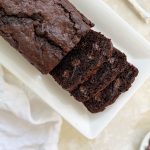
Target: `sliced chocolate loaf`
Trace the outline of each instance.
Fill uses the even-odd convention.
[[[73,91],[77,86],[87,80],[91,75],[95,73],[98,68],[112,56],[113,47],[110,39],[108,39],[103,35],[94,31],[91,30],[86,36],[82,38],[78,45],[64,58],[61,62],[51,73],[51,74],[58,83],[65,89],[69,91]]]
[[[15,48],[21,53],[34,65],[43,73],[49,73],[61,60],[65,55],[75,47],[80,40],[90,29],[94,25],[90,21],[81,14],[79,12],[68,0],[0,0],[0,35],[12,45]]]
[[[84,102],[84,104],[89,111],[93,113],[96,113],[102,111],[109,105],[110,105],[116,101],[116,100],[120,95],[122,93],[126,91],[130,88],[132,83],[134,82],[135,78],[138,74],[138,69],[133,66],[129,64],[128,65],[124,71],[119,75],[118,76],[113,82],[102,91],[97,94],[94,98],[91,98],[91,100]]]
[[[124,70],[127,64],[126,57],[123,53],[114,48],[113,53],[111,58],[101,66],[95,75],[94,75],[89,79],[81,85],[78,88],[71,92],[71,93],[75,98],[78,101],[83,102],[88,100],[95,95],[101,91],[111,83],[116,77],[119,74]]]

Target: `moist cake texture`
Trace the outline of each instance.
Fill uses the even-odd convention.
[[[113,47],[110,39],[108,39],[103,35],[94,31],[91,30],[86,36],[82,38],[78,45],[64,58],[61,62],[51,73],[51,74],[58,83],[65,89],[71,92],[72,91],[76,88],[77,88],[77,86],[85,81],[96,72],[98,68],[112,56]]]
[[[135,78],[138,74],[138,70],[132,65],[128,64],[128,65],[124,71],[119,75],[118,76],[113,82],[102,91],[98,93],[95,97],[91,98],[91,100],[84,102],[84,104],[89,111],[93,113],[96,113],[102,111],[109,105],[110,105],[115,102],[117,98],[121,95],[121,93],[125,92],[130,88],[132,83],[134,82]]]
[[[65,0],[0,0],[0,35],[6,40],[29,60],[31,64],[35,65],[42,73],[49,73],[61,60],[65,55],[75,47],[80,40],[90,29],[94,25],[90,21],[79,12],[69,1]]]
[[[105,62],[99,69],[96,73],[95,75],[94,75],[89,79],[78,87],[78,88],[71,92],[71,93],[75,98],[78,101],[83,102],[88,100],[95,95],[101,91],[109,85],[116,77],[119,74],[124,70],[127,64],[126,58],[125,54],[124,54],[115,48],[114,48],[112,56],[109,60],[108,58],[108,62]]]

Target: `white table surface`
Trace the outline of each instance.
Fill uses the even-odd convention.
[[[115,118],[95,140],[88,140],[85,138],[67,123],[64,121],[60,137],[59,149],[62,150],[138,150],[140,144],[142,139],[149,130],[150,132],[150,77],[145,83],[136,93],[126,105],[118,114]],[[128,2],[127,0],[103,0],[109,5],[137,31],[143,35],[146,39],[150,41],[150,24],[145,24],[145,23]]]

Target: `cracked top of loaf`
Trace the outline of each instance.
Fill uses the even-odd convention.
[[[90,29],[94,25],[90,21],[79,12],[69,1],[65,0],[0,0],[0,34],[14,47],[24,54],[24,56],[42,72],[47,73],[51,71],[60,61],[80,40]]]

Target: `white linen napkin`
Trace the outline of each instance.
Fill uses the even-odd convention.
[[[57,150],[58,143],[61,124],[61,120],[60,116],[55,113],[49,106],[43,102],[34,94],[29,91],[28,90],[22,83],[15,83],[18,82],[13,76],[7,73],[4,73],[4,72],[1,66],[0,69],[0,150]]]

